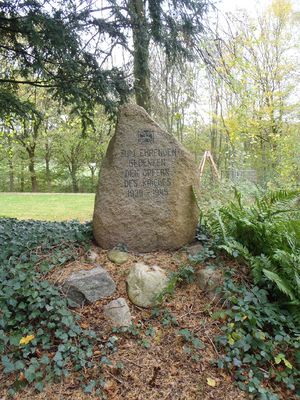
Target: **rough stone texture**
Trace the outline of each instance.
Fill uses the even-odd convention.
[[[195,242],[186,247],[186,251],[189,256],[193,257],[200,253],[203,249],[203,245],[201,243],[197,242]]]
[[[131,269],[126,281],[127,283],[127,290],[128,296],[132,303],[145,308],[153,306],[156,304],[156,298],[162,291],[166,286],[168,281],[167,277],[163,269],[155,265],[149,266],[143,263],[136,263]]]
[[[112,250],[110,250],[107,254],[108,259],[112,262],[116,264],[122,264],[128,261],[129,255],[128,257],[128,253],[118,250],[114,249]]]
[[[130,311],[130,310],[126,301],[124,298],[119,298],[117,299],[112,301],[106,305],[104,307],[104,314],[106,318],[110,320],[112,326],[117,327],[130,326],[132,317]]]
[[[86,257],[87,261],[92,262],[90,263],[94,263],[97,260],[98,254],[95,252],[91,250],[87,253]]]
[[[192,190],[198,186],[197,171],[192,157],[173,136],[162,130],[150,117],[143,108],[129,103],[120,110],[118,121],[115,134],[111,140],[101,168],[99,184],[96,196],[93,220],[94,236],[100,247],[107,249],[112,248],[119,244],[125,244],[130,251],[149,252],[161,249],[177,249],[194,239],[198,217],[198,211]]]
[[[72,307],[77,307],[81,306],[86,303],[91,303],[103,298],[110,296],[113,294],[116,288],[115,282],[112,279],[106,270],[100,266],[99,266],[91,270],[84,270],[71,274],[66,280],[63,285],[62,290],[66,295]]]
[[[212,298],[216,297],[220,297],[220,295],[217,290],[220,286],[222,286],[224,278],[222,272],[219,270],[214,269],[210,267],[206,267],[196,273],[196,282],[200,289],[206,292],[209,297]]]

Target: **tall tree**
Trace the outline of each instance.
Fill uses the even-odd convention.
[[[211,58],[210,67],[211,79],[216,96],[215,102],[218,106],[213,114],[215,131],[218,135],[219,140],[225,138],[223,149],[229,153],[229,159],[236,168],[251,168],[257,171],[260,183],[266,183],[279,172],[278,167],[281,157],[281,147],[284,137],[289,131],[286,127],[287,118],[293,118],[294,100],[291,96],[295,87],[293,76],[296,68],[292,56],[296,49],[292,36],[292,9],[290,0],[274,0],[268,8],[254,20],[249,15],[241,14],[238,18],[231,16],[229,22],[227,32],[217,36],[211,41],[207,50],[207,55]]]
[[[150,112],[151,108],[150,77],[150,66],[149,58],[151,41],[161,46],[167,57],[169,63],[173,63],[180,58],[189,59],[193,56],[195,47],[198,43],[204,30],[203,17],[208,10],[211,0],[179,0],[175,1],[163,0],[107,0],[104,5],[103,10],[103,18],[95,19],[94,23],[98,24],[100,31],[107,23],[114,32],[114,39],[113,46],[121,45],[132,55],[133,59],[134,90],[137,104],[143,107]]]
[[[107,109],[112,110],[118,102],[122,101],[128,90],[122,71],[115,68],[101,68],[98,59],[102,50],[91,49],[87,40],[89,33],[88,29],[92,24],[90,12],[90,1],[54,0],[50,2],[42,0],[26,0],[21,2],[17,0],[0,1],[0,116],[13,113],[25,115],[29,105],[19,99],[17,91],[20,86],[25,85],[47,88],[55,97],[60,99],[64,104],[72,104],[76,110],[81,115],[84,127],[92,115],[93,108],[96,103],[104,104]],[[108,26],[104,32],[110,34]]]
[[[153,114],[163,127],[171,134],[175,135],[179,141],[188,146],[195,153],[195,161],[200,157],[199,153],[203,154],[202,147],[197,150],[197,146],[192,144],[193,140],[199,144],[198,135],[202,130],[199,123],[202,119],[200,105],[203,100],[206,82],[203,68],[199,69],[198,63],[192,62],[177,62],[175,65],[168,62],[166,55],[156,46],[153,50],[150,58],[152,75],[151,84],[151,95],[153,104],[152,108]]]
[[[52,1],[36,0],[26,1],[10,0],[0,2],[0,91],[0,106],[1,114],[14,112],[25,113],[28,106],[19,101],[16,91],[19,85],[32,85],[49,89],[55,97],[59,98],[67,105],[72,104],[81,115],[84,127],[91,116],[95,103],[101,103],[109,110],[114,110],[116,105],[126,97],[128,89],[124,73],[120,68],[113,67],[109,60],[116,47],[126,49],[133,58],[134,89],[137,103],[149,111],[151,111],[150,90],[149,48],[152,41],[162,46],[170,63],[181,57],[185,59],[192,57],[194,47],[203,31],[203,16],[207,11],[210,0],[179,0],[175,1],[163,0],[108,0],[99,8],[98,3],[90,0],[82,1],[78,0]]]
[[[61,116],[61,121],[53,135],[54,140],[53,147],[53,159],[59,166],[67,170],[71,183],[73,192],[78,192],[80,189],[80,178],[89,170],[91,174],[91,182],[94,186],[94,177],[96,170],[100,168],[100,163],[105,152],[108,143],[110,132],[110,124],[102,109],[97,108],[96,113],[95,128],[88,127],[87,137],[83,138],[81,134],[80,123],[79,118],[73,115],[65,114]]]

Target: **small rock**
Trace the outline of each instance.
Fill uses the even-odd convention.
[[[107,255],[108,259],[114,263],[120,265],[128,261],[129,255],[128,257],[128,253],[115,249],[111,250],[107,253]]]
[[[198,242],[194,242],[186,247],[186,251],[188,255],[193,257],[200,253],[203,249],[203,245],[202,244]]]
[[[128,296],[132,303],[136,304],[138,306],[147,308],[155,305],[157,296],[161,293],[166,286],[168,281],[165,271],[156,265],[150,266],[143,263],[136,263],[130,272],[127,278],[127,290]]]
[[[103,298],[110,296],[114,293],[116,287],[115,283],[106,270],[100,266],[98,266],[91,270],[84,270],[71,274],[64,283],[62,289],[69,300],[70,307],[79,307],[86,303],[91,303]]]
[[[93,263],[97,260],[98,254],[95,252],[91,250],[87,253],[86,258],[89,262]]]
[[[117,299],[112,301],[106,305],[104,307],[104,315],[111,321],[112,325],[112,326],[117,327],[130,326],[132,317],[131,316],[130,310],[124,298],[119,298]]]
[[[222,286],[223,282],[223,275],[221,271],[219,270],[214,269],[210,267],[206,267],[196,273],[196,282],[200,289],[208,293],[206,294],[211,298],[219,297],[219,293],[218,293],[217,289]]]

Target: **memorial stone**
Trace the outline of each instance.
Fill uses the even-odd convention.
[[[95,240],[103,249],[110,249],[120,244],[125,245],[129,251],[148,252],[163,249],[177,249],[188,243],[194,239],[198,218],[198,211],[193,192],[197,186],[197,172],[192,157],[174,137],[161,129],[150,117],[143,108],[133,104],[129,104],[122,107],[119,114],[115,134],[111,140],[101,168],[100,178],[96,196],[93,220],[93,227]]]

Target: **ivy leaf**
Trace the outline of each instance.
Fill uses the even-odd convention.
[[[197,338],[193,338],[192,341],[193,346],[197,349],[204,349],[205,347],[205,346],[201,340]]]
[[[284,357],[283,361],[286,367],[290,369],[293,369],[293,365],[286,359]]]
[[[35,385],[35,389],[40,392],[42,392],[44,389],[44,383],[40,381],[39,383],[38,381]]]
[[[92,393],[96,385],[96,381],[95,380],[91,380],[88,385],[87,384],[84,388],[84,393],[90,394],[91,393]]]
[[[231,346],[232,345],[236,342],[235,341],[231,335],[229,335],[228,338],[228,342]]]
[[[14,363],[12,363],[10,359],[9,360],[8,356],[2,356],[1,359],[1,361],[4,367],[4,373],[10,373],[14,371],[15,369]]]
[[[112,362],[105,356],[104,355],[101,359],[101,363],[107,365],[112,365]]]
[[[274,360],[277,365],[281,363],[282,362],[284,363],[287,368],[292,369],[293,369],[293,365],[286,359],[284,354],[283,353],[279,353],[278,355],[274,357]]]
[[[191,339],[192,335],[190,330],[188,329],[182,329],[178,331],[180,332],[179,333],[185,340],[189,341]]]

